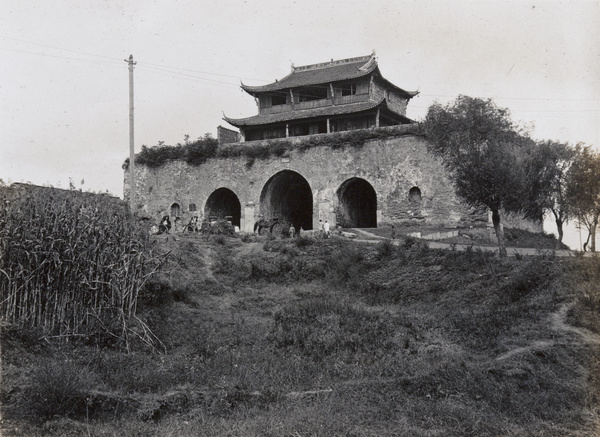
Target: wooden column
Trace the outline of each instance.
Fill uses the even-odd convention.
[[[330,133],[331,132],[330,127],[330,119],[329,117],[326,119],[327,123],[327,133]]]
[[[289,123],[286,123],[286,138],[289,137]]]
[[[376,127],[379,127],[380,125],[380,108],[377,108],[376,119]]]

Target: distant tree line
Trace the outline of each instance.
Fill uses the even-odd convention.
[[[584,250],[589,246],[594,253],[596,246],[595,236],[600,216],[600,154],[591,147],[580,144],[574,146],[556,141],[535,141],[511,119],[509,110],[499,107],[490,99],[474,98],[460,95],[455,101],[445,105],[436,102],[430,107],[421,127],[428,138],[430,151],[441,159],[454,181],[458,195],[470,205],[489,207],[498,243],[500,256],[506,256],[505,240],[501,224],[501,211],[519,213],[531,220],[542,220],[545,215],[552,214],[558,230],[558,245],[562,241],[564,222],[575,219],[588,230],[588,236]]]

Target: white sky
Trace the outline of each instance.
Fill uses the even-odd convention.
[[[182,141],[186,133],[194,139],[210,131],[215,137],[218,124],[229,127],[222,119],[222,112],[231,117],[247,117],[258,112],[253,98],[239,89],[240,80],[252,85],[264,84],[289,73],[291,63],[302,65],[377,53],[380,69],[385,78],[404,89],[422,92],[409,103],[407,116],[419,120],[434,100],[446,102],[460,94],[493,98],[499,105],[511,109],[514,119],[534,127],[533,137],[600,145],[600,1],[500,1],[297,0],[208,1],[204,0],[155,1],[147,0],[0,0],[0,179],[66,186],[70,177],[85,189],[106,191],[121,196],[123,181],[121,165],[129,152],[129,116],[127,56],[133,54],[135,61],[135,151],[143,144],[151,146],[162,140],[171,145]]]

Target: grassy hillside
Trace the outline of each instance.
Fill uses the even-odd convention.
[[[278,239],[191,236],[158,236],[154,248],[168,257],[159,274],[140,292],[138,314],[164,345],[153,350],[132,341],[129,353],[75,341],[59,345],[39,338],[37,331],[2,327],[2,436],[80,435],[185,436],[372,436],[489,435],[592,436],[600,433],[600,290],[600,259],[592,258],[557,259],[546,257],[500,260],[492,254],[475,251],[458,252],[434,250],[411,239],[397,247],[387,243],[363,244],[340,240]]]

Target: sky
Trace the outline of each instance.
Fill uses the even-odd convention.
[[[0,7],[0,178],[4,181],[68,187],[71,179],[77,188],[123,195],[122,163],[129,153],[129,73],[126,58],[134,56],[135,150],[159,143],[174,144],[209,133],[215,135],[217,126],[231,127],[221,117],[243,118],[258,113],[254,99],[240,89],[240,81],[252,86],[270,83],[289,74],[292,63],[297,66],[376,53],[382,76],[403,89],[421,93],[409,102],[407,116],[416,120],[423,118],[431,102],[450,102],[460,94],[493,99],[499,106],[510,109],[513,119],[531,130],[533,138],[600,145],[600,0],[539,1],[515,0],[460,1],[434,0],[401,1],[281,0],[212,1],[202,0],[52,0],[1,0]]]

